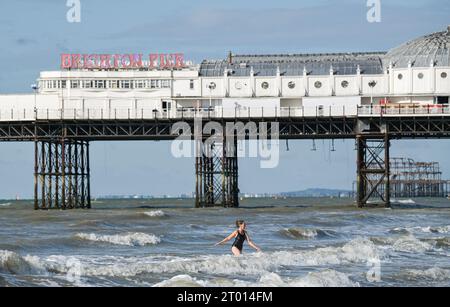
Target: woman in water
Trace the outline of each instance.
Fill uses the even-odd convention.
[[[223,240],[217,243],[216,246],[223,244],[233,239],[234,238],[235,240],[232,246],[232,253],[236,256],[238,256],[242,254],[243,244],[245,240],[247,240],[249,245],[257,251],[260,252],[260,248],[253,243],[245,229],[246,229],[246,226],[245,221],[241,220],[237,220],[236,222],[236,226],[238,229],[236,230],[226,238]]]

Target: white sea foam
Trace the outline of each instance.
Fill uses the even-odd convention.
[[[12,203],[8,203],[10,202],[6,203],[0,203],[0,207],[9,207],[13,204]]]
[[[358,287],[361,285],[357,282],[350,281],[350,277],[343,273],[333,270],[326,270],[319,272],[314,272],[310,273],[305,277],[295,280],[286,282],[288,286],[299,287]]]
[[[450,280],[450,270],[437,267],[433,267],[426,270],[408,270],[406,271],[406,275],[408,279],[419,280],[423,279],[427,280],[438,281],[445,281]]]
[[[411,232],[405,232],[407,233],[399,236],[387,237],[374,237],[370,239],[379,245],[383,245],[383,249],[385,250],[389,249],[397,252],[416,253],[423,253],[432,250],[436,248],[438,243],[441,244],[445,244],[445,238],[425,239],[419,239],[415,237]],[[403,231],[399,233],[404,233]]]
[[[436,233],[443,234],[450,233],[450,226],[417,226],[413,227],[407,227],[403,228],[399,227],[392,230],[395,232],[407,232],[412,233],[416,232],[429,233]]]
[[[402,200],[392,200],[393,203],[400,204],[416,204],[416,202],[414,200],[410,199],[406,199]]]
[[[422,229],[423,232],[427,232],[436,233],[445,234],[450,232],[450,226],[438,226],[436,227],[426,227]]]
[[[144,216],[145,215],[149,217],[161,217],[165,216],[165,213],[161,210],[154,210],[152,211],[144,212]]]
[[[216,275],[232,275],[261,276],[269,272],[273,272],[285,266],[317,266],[339,264],[366,263],[371,259],[378,259],[382,256],[373,243],[366,239],[356,239],[340,247],[329,247],[303,251],[282,251],[271,253],[259,253],[236,257],[229,255],[218,256],[214,255],[208,255],[189,258],[152,256],[146,257],[108,257],[104,256],[96,259],[81,257],[77,260],[81,261],[83,276],[98,276],[131,277],[143,274],[198,274],[204,273]],[[65,256],[53,256],[41,261],[49,270],[65,274],[69,270],[66,266],[67,260]]]
[[[333,270],[315,271],[297,278],[282,277],[275,273],[281,271],[286,267],[305,266],[317,267],[340,265],[365,264],[370,260],[377,259],[384,261],[384,250],[388,248],[398,251],[415,252],[428,250],[433,245],[420,241],[412,236],[403,236],[398,238],[387,238],[385,243],[386,248],[377,248],[375,244],[366,238],[358,238],[351,241],[342,246],[320,248],[307,250],[249,254],[239,257],[228,255],[207,255],[188,258],[156,255],[141,257],[100,256],[94,257],[56,255],[45,257],[21,256],[15,253],[7,251],[0,251],[0,269],[14,274],[24,274],[38,272],[44,272],[66,276],[90,277],[106,277],[129,278],[141,275],[150,275],[167,274],[175,276],[154,286],[191,286],[195,287],[212,286],[226,287],[259,286],[267,287],[272,286],[317,287],[360,286],[345,274]],[[413,270],[407,271],[408,278],[425,279],[440,281],[450,279],[450,271],[434,268],[425,271]],[[195,278],[196,274],[212,276],[205,280]],[[232,279],[226,276],[243,276],[243,279]]]
[[[192,277],[188,275],[178,275],[166,280],[165,280],[154,285],[152,286],[155,287],[204,287],[208,286],[206,282],[204,281],[199,281],[195,278]]]
[[[402,236],[396,239],[393,239],[392,248],[397,251],[405,252],[422,253],[430,250],[433,249],[433,245],[430,244],[426,242],[421,241],[412,235],[408,235],[406,236]]]
[[[359,283],[351,281],[349,277],[345,274],[334,270],[329,269],[324,271],[310,272],[305,276],[297,278],[283,278],[275,273],[268,273],[260,277],[260,279],[254,284],[250,283],[245,286],[272,287],[360,287]],[[235,282],[237,286],[243,286],[243,283]]]
[[[92,233],[88,234],[84,233],[79,233],[75,236],[80,239],[85,240],[96,242],[111,243],[109,244],[132,246],[139,246],[152,245],[157,244],[161,242],[160,238],[152,234],[138,233],[131,233],[111,235],[100,235]]]
[[[312,272],[303,277],[297,278],[283,278],[275,273],[265,273],[258,279],[254,281],[247,281],[236,279],[233,280],[221,278],[206,280],[200,280],[189,275],[184,274],[175,276],[167,280],[155,284],[154,287],[360,287],[359,283],[351,281],[349,277],[345,274],[334,270],[323,270],[325,271]]]
[[[0,271],[4,271],[13,274],[23,274],[40,272],[41,273],[47,271],[41,264],[38,257],[28,256],[23,257],[16,253],[6,250],[0,250]]]

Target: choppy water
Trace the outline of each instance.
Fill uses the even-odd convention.
[[[0,202],[0,286],[241,286],[450,286],[450,201],[442,199],[427,199],[402,201],[392,209],[371,209],[361,210],[354,208],[351,200],[340,199],[243,200],[241,209],[193,209],[191,200],[128,200],[95,202],[93,210],[36,212],[31,209],[31,202]],[[238,218],[245,219],[254,241],[263,249],[263,253],[254,253],[246,243],[243,257],[230,256],[230,244],[218,248],[212,245],[234,230],[234,221]],[[381,281],[373,282],[371,276],[380,277]]]

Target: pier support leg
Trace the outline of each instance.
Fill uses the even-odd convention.
[[[196,208],[219,206],[228,207],[239,207],[238,173],[237,140],[230,142],[213,142],[209,143],[196,141],[196,148],[197,152],[196,161]]]
[[[357,205],[361,208],[366,206],[369,202],[375,205],[383,205],[390,208],[390,162],[389,151],[390,143],[388,135],[361,135],[357,136]]]
[[[85,141],[62,139],[56,140],[35,140],[34,206],[36,210],[61,209],[76,209],[80,208],[87,209],[91,208],[90,191],[89,143]]]

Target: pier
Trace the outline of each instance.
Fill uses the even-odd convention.
[[[0,95],[0,141],[35,142],[35,209],[63,209],[90,208],[90,183],[89,144],[93,142],[138,140],[147,141],[188,139],[194,142],[197,154],[195,161],[195,207],[239,207],[239,173],[236,137],[280,140],[301,139],[354,139],[356,146],[356,200],[359,207],[371,205],[391,206],[391,195],[423,195],[430,192],[440,195],[442,183],[435,165],[416,165],[420,171],[403,170],[394,158],[391,163],[390,148],[392,141],[403,139],[444,139],[450,137],[450,25],[441,31],[422,36],[385,52],[364,52],[309,54],[236,55],[231,52],[222,60],[204,60],[196,66],[181,53],[153,53],[145,60],[142,54],[62,54],[60,71],[43,71],[33,87],[34,95]],[[411,177],[415,171],[419,177],[413,185],[404,176]],[[432,179],[424,182],[420,176],[428,172]],[[235,128],[228,130],[230,122]]]
[[[176,139],[180,135],[172,131],[173,124],[181,121],[187,123],[194,132],[194,121],[201,117],[203,126],[212,121],[220,123],[225,128],[226,122],[256,122],[279,123],[279,139],[354,139],[357,147],[357,204],[360,208],[373,203],[384,206],[390,206],[390,158],[389,152],[391,140],[408,139],[444,139],[450,137],[450,106],[444,104],[438,108],[431,106],[384,107],[362,106],[352,109],[337,107],[325,109],[313,108],[277,108],[269,110],[258,108],[244,110],[219,108],[195,109],[179,109],[168,112],[153,112],[147,109],[75,109],[53,110],[47,109],[1,110],[0,125],[0,142],[35,142],[35,185],[34,189],[35,209],[65,209],[90,208],[90,184],[89,143],[101,141],[137,140],[150,141]],[[213,155],[196,157],[195,168],[196,195],[195,206],[200,207],[217,206],[238,207],[238,156],[222,155],[226,151],[235,151],[236,142],[218,142],[203,148],[202,153],[213,151]]]

